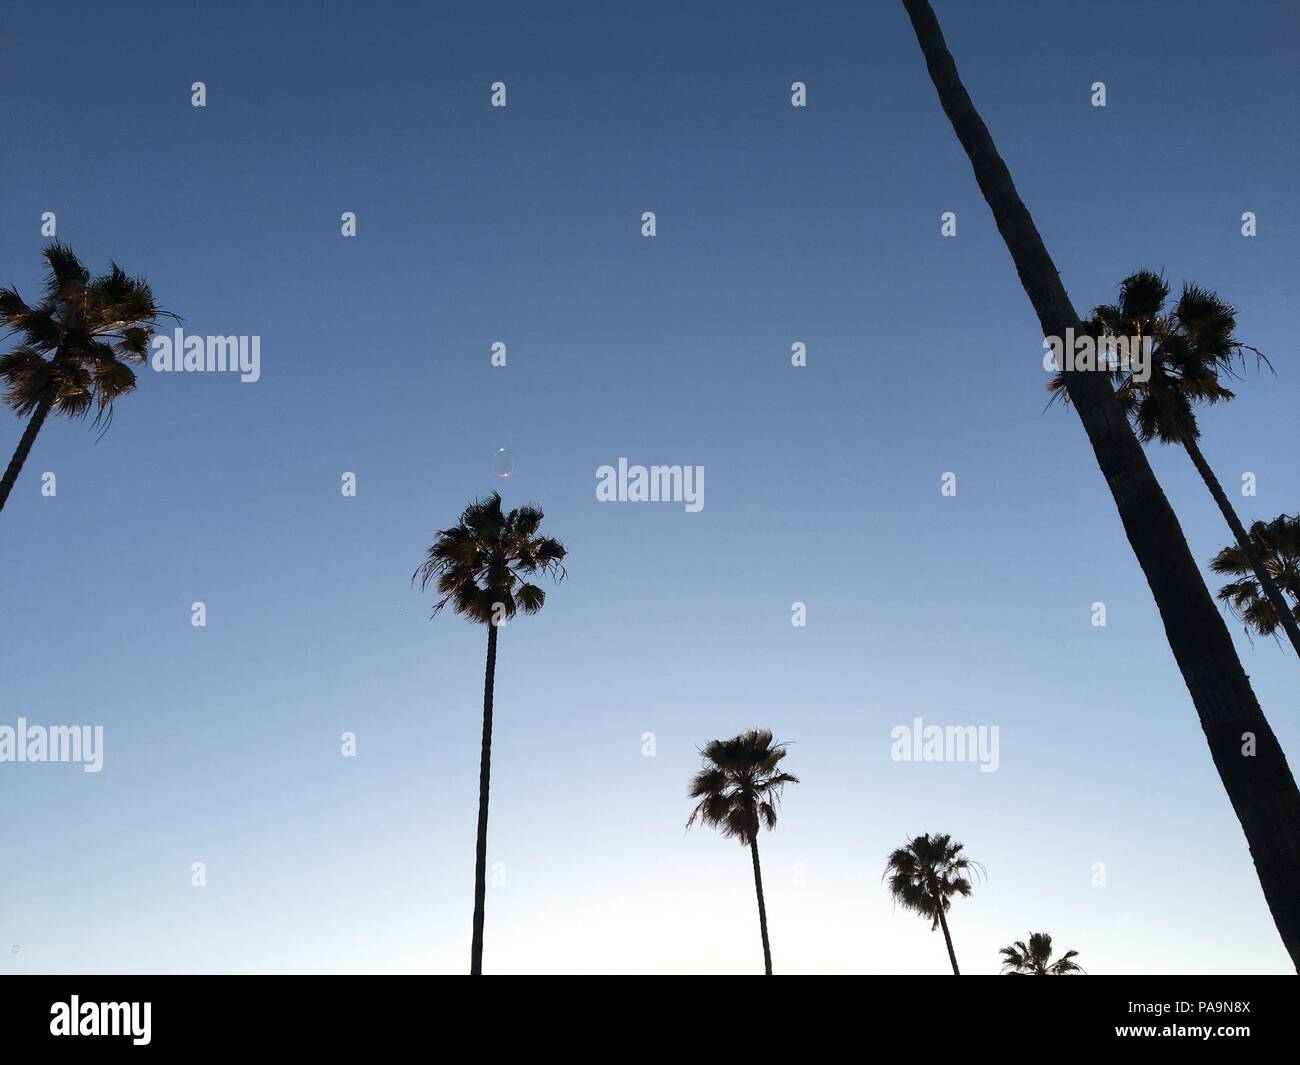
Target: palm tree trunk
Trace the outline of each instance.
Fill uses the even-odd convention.
[[[939,913],[940,924],[944,935],[954,975],[960,975],[960,974],[949,930],[946,921],[942,906],[940,906]]]
[[[1203,580],[1178,523],[1104,374],[1073,370],[1064,375],[1070,400],[1085,428],[1104,477],[1114,497],[1125,532],[1154,595],[1171,648],[1197,710],[1215,765],[1243,828],[1266,899],[1287,951],[1300,969],[1300,795],[1281,748],[1261,710],[1233,646],[1228,630]],[[928,0],[903,0],[943,107],[969,160],[1046,336],[1064,337],[1068,328],[1083,328],[1040,236],[985,125],[961,81]]]
[[[13,456],[0,482],[0,511],[3,509],[30,452],[37,436],[53,405],[55,394],[54,389],[49,389],[38,403],[21,438]]]
[[[487,660],[485,677],[476,850],[475,895],[471,956],[471,975],[482,975],[482,964],[486,877],[487,837],[494,678],[497,638],[497,626],[489,622]]]
[[[1251,565],[1263,591],[1276,612],[1296,652],[1300,656],[1300,628],[1275,582],[1255,549],[1253,541],[1242,525],[1231,503],[1194,439],[1184,440],[1184,446],[1219,507],[1238,543]]]
[[[750,844],[758,905],[761,936],[764,956],[765,975],[772,975],[772,966],[768,934],[759,855],[757,844],[757,829],[751,837]]]

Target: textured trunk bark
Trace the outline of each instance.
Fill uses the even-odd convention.
[[[942,906],[940,906],[939,913],[939,917],[941,928],[943,932],[954,975],[960,975],[958,964],[956,959],[951,937]]]
[[[471,956],[471,975],[482,975],[483,938],[485,905],[487,837],[492,727],[494,675],[496,656],[497,626],[489,622],[487,659],[485,678],[476,849],[475,894]]]
[[[1300,655],[1300,629],[1280,590],[1264,565],[1247,531],[1242,525],[1230,501],[1201,451],[1196,440],[1184,441],[1184,445],[1195,466],[1205,482],[1241,548],[1245,554],[1266,597],[1277,613],[1281,624],[1298,655]]]
[[[1070,399],[1084,426],[1131,545],[1153,593],[1173,653],[1195,705],[1213,759],[1245,835],[1267,903],[1292,961],[1300,968],[1300,795],[1279,743],[1263,715],[1233,647],[1229,633],[1191,555],[1179,525],[1104,374],[1077,370],[1064,375]],[[1063,337],[1069,327],[1082,328],[1053,263],[1000,155],[961,81],[930,4],[924,0],[903,0],[941,103],[967,156],[1045,335]]]
[[[51,388],[39,402],[31,417],[0,483],[0,510],[2,510],[28,457],[37,436],[53,405],[55,394]]]
[[[772,975],[772,966],[768,934],[759,855],[757,844],[757,827],[750,843],[758,906],[761,937],[764,957],[765,975]]]

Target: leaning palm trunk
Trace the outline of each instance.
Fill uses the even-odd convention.
[[[1262,590],[1273,607],[1295,650],[1300,656],[1300,628],[1275,582],[1260,557],[1251,538],[1241,523],[1230,501],[1194,439],[1185,439],[1184,445],[1192,461],[1205,482],[1253,570]]]
[[[761,937],[764,955],[765,975],[772,975],[772,965],[767,927],[764,896],[762,884],[760,860],[757,844],[758,825],[756,820],[754,832],[750,840],[750,844],[757,897]]]
[[[31,417],[12,458],[0,482],[0,511],[4,507],[34,444],[36,438],[52,407],[55,397],[55,390],[49,389],[39,402]]]
[[[940,923],[945,939],[954,975],[960,975],[958,964],[956,959],[951,937],[941,903],[939,911],[939,917]]]
[[[1067,371],[1064,378],[1069,397],[1085,428],[1104,477],[1114,497],[1125,532],[1155,597],[1169,642],[1197,710],[1215,765],[1244,831],[1263,891],[1287,951],[1300,969],[1300,795],[1279,744],[1261,710],[1235,652],[1225,624],[1207,590],[1175,516],[1158,483],[1105,375],[1086,371]],[[1031,217],[1016,190],[1010,174],[961,81],[928,0],[903,0],[944,110],[972,164],[975,175],[1046,336],[1066,336],[1066,329],[1084,330]]]
[[[485,907],[487,837],[493,703],[494,673],[496,656],[497,624],[488,623],[488,646],[485,679],[476,848],[475,895],[473,922],[471,965],[471,975],[482,975],[483,938]]]

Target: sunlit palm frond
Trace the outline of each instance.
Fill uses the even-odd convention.
[[[700,752],[705,764],[691,780],[689,798],[699,799],[687,823],[688,830],[697,820],[746,845],[754,841],[761,827],[775,828],[779,802],[785,785],[799,782],[796,776],[781,771],[778,766],[787,753],[786,744],[777,744],[769,730],[753,729],[727,740],[711,740]]]
[[[1034,932],[1030,936],[1029,941],[1015,941],[1013,945],[1000,949],[1003,970],[1006,975],[1061,975],[1081,974],[1085,971],[1073,959],[1078,956],[1078,951],[1069,950],[1056,961],[1052,961],[1052,938],[1050,934]]]
[[[951,895],[968,896],[972,890],[972,878],[984,875],[982,865],[964,854],[963,845],[946,834],[926,834],[914,838],[890,854],[883,877],[896,904],[929,919],[933,930],[939,926],[941,911],[945,913],[951,908]]]
[[[157,318],[169,314],[156,308],[151,290],[142,278],[131,278],[114,263],[106,273],[92,280],[89,272],[67,245],[56,242],[44,249],[48,268],[43,302],[28,306],[14,288],[0,290],[0,320],[23,339],[19,347],[0,358],[0,374],[5,384],[5,402],[19,415],[30,414],[45,401],[59,414],[80,418],[96,408],[101,418],[111,419],[113,401],[133,390],[137,379],[126,363],[145,361]]]
[[[1215,595],[1248,630],[1263,636],[1275,636],[1281,626],[1279,614],[1265,593],[1244,550],[1236,544],[1222,548],[1210,563],[1211,570],[1219,574],[1239,578],[1222,585]],[[1300,517],[1283,514],[1269,522],[1257,521],[1251,527],[1248,535],[1265,569],[1284,597],[1291,600],[1290,607],[1296,620],[1300,623]]]
[[[556,538],[535,536],[545,515],[532,503],[505,513],[498,492],[473,502],[463,510],[457,525],[437,532],[424,560],[411,577],[424,590],[433,582],[440,597],[433,607],[435,614],[450,605],[455,612],[475,623],[485,624],[508,620],[520,612],[533,615],[542,609],[546,598],[543,588],[523,578],[542,572],[561,579],[564,574],[562,562],[568,552]]]

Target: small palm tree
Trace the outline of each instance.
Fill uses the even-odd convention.
[[[931,920],[932,929],[942,928],[954,975],[960,975],[946,918],[953,895],[969,896],[972,889],[971,878],[983,873],[983,866],[963,855],[963,845],[946,834],[925,834],[909,840],[907,844],[891,853],[883,879],[887,879],[889,891],[895,903]]]
[[[1181,444],[1193,462],[1237,540],[1239,550],[1296,651],[1300,655],[1300,625],[1290,613],[1278,587],[1199,447],[1200,432],[1193,406],[1201,402],[1208,405],[1233,400],[1234,394],[1221,379],[1232,374],[1233,366],[1248,351],[1260,354],[1235,337],[1236,309],[1214,293],[1186,283],[1175,305],[1165,307],[1170,288],[1160,275],[1144,269],[1121,282],[1118,304],[1095,307],[1089,329],[1097,337],[1151,338],[1153,364],[1147,381],[1136,380],[1131,367],[1114,369],[1117,397],[1141,441]],[[1049,390],[1069,402],[1062,375],[1049,382]]]
[[[760,927],[766,975],[773,975],[757,839],[761,827],[774,828],[777,820],[777,807],[784,785],[798,782],[798,778],[778,769],[786,754],[786,744],[774,744],[771,730],[752,729],[731,739],[711,741],[700,753],[705,765],[692,779],[689,796],[699,800],[686,824],[688,830],[697,819],[750,848],[757,896]]]
[[[0,510],[4,506],[49,412],[80,418],[95,407],[98,417],[111,421],[113,401],[134,389],[137,378],[129,364],[145,362],[156,319],[169,314],[156,308],[150,286],[141,278],[130,278],[114,262],[107,273],[93,278],[68,246],[55,242],[43,251],[48,267],[43,300],[31,308],[13,287],[0,289],[0,321],[22,340],[16,348],[0,357],[0,375],[5,385],[4,401],[28,423],[0,483]]]
[[[1011,946],[1001,948],[1000,953],[1003,957],[1002,965],[1006,975],[1064,975],[1083,974],[1084,970],[1073,960],[1079,953],[1073,950],[1068,951],[1054,962],[1050,960],[1052,952],[1052,936],[1046,933],[1031,933],[1028,943],[1017,941]]]
[[[541,573],[563,580],[566,549],[558,540],[537,534],[544,516],[540,508],[527,504],[504,514],[500,494],[494,493],[467,506],[455,527],[438,531],[424,563],[413,574],[423,591],[434,580],[440,598],[434,606],[435,614],[448,605],[472,623],[487,625],[488,640],[484,695],[476,850],[475,894],[471,955],[471,975],[481,975],[482,966],[488,812],[495,662],[499,627],[519,612],[535,615],[545,603],[545,590],[527,579]]]
[[[1250,561],[1238,545],[1222,548],[1210,563],[1213,572],[1239,578],[1220,588],[1217,595],[1247,627],[1263,636],[1275,636],[1280,620],[1277,610],[1261,588]],[[1291,517],[1284,514],[1267,523],[1257,520],[1250,529],[1250,538],[1258,556],[1280,591],[1288,595],[1294,605],[1287,604],[1291,617],[1300,623],[1300,516]]]

